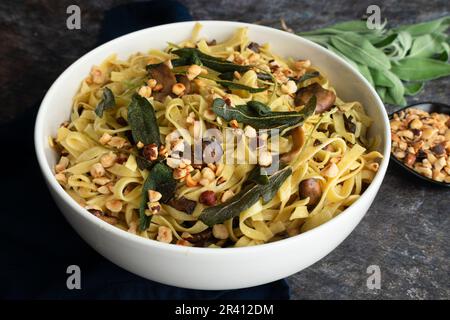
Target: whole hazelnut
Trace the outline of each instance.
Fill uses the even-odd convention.
[[[209,206],[213,206],[215,205],[217,200],[214,192],[210,190],[207,190],[200,194],[199,201],[201,203]]]

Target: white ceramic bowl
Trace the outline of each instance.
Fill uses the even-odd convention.
[[[61,211],[80,236],[102,255],[124,269],[146,278],[163,283],[180,287],[199,289],[235,289],[258,285],[284,278],[309,266],[324,257],[340,244],[356,226],[365,214],[379,189],[388,164],[390,148],[389,121],[382,102],[366,80],[347,63],[334,54],[311,42],[295,35],[271,28],[244,23],[220,21],[203,21],[202,35],[210,39],[222,40],[233,33],[237,27],[248,27],[250,40],[260,43],[270,43],[274,51],[280,55],[311,60],[329,79],[341,98],[348,101],[355,100],[362,102],[367,112],[375,120],[370,133],[380,135],[382,140],[379,150],[384,156],[378,172],[370,186],[354,204],[332,220],[308,232],[283,240],[253,247],[216,249],[184,247],[145,239],[118,229],[97,218],[81,207],[67,194],[54,178],[53,169],[57,156],[48,144],[48,136],[55,136],[58,126],[69,117],[72,99],[84,77],[89,73],[91,66],[98,64],[111,54],[116,52],[122,59],[138,51],[144,52],[151,48],[164,48],[167,42],[179,42],[189,37],[195,22],[186,22],[164,25],[135,32],[113,40],[91,51],[79,59],[63,72],[48,91],[40,107],[35,126],[35,146],[39,164],[52,195]]]

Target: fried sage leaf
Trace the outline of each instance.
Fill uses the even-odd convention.
[[[195,48],[184,48],[171,51],[180,57],[179,59],[176,59],[171,63],[177,66],[193,64],[203,65],[213,70],[217,71],[221,73],[238,71],[239,72],[244,72],[250,70],[251,66],[246,66],[235,64],[224,59],[219,58],[208,55]]]
[[[132,133],[133,138],[136,143],[140,141],[145,145],[153,143],[159,146],[160,144],[160,135],[159,128],[156,117],[153,107],[148,100],[142,97],[137,94],[134,94],[131,102],[128,108],[128,121],[131,127]]]
[[[265,168],[259,166],[255,166],[255,168],[250,171],[250,172],[247,179],[248,180],[258,184],[265,185],[269,183],[269,178]]]
[[[219,98],[213,101],[212,110],[226,121],[236,120],[241,123],[247,124],[257,129],[269,129],[291,127],[301,125],[306,119],[314,113],[316,106],[316,99],[314,95],[308,102],[303,110],[299,111],[283,112],[274,112],[267,106],[262,103],[255,101],[251,101],[245,105],[241,105],[234,107],[228,106],[225,101]]]
[[[151,220],[151,216],[146,216],[145,211],[147,206],[148,198],[148,190],[154,190],[160,192],[162,196],[160,202],[165,203],[169,201],[173,197],[175,190],[176,186],[176,182],[173,177],[172,170],[166,165],[162,163],[156,163],[150,171],[148,176],[143,185],[142,190],[142,197],[141,204],[139,209],[140,223],[140,230],[146,230],[149,226]]]
[[[217,83],[224,87],[228,89],[237,90],[243,90],[247,91],[251,93],[255,93],[262,92],[267,90],[267,88],[255,88],[237,83],[230,81],[217,81]]]
[[[300,83],[310,79],[315,78],[320,76],[320,73],[317,71],[313,71],[315,72],[307,73],[306,73],[297,80],[297,83]]]
[[[258,184],[250,185],[226,202],[216,206],[204,209],[199,217],[199,219],[207,225],[212,226],[216,224],[222,223],[227,220],[237,216],[242,212],[249,208],[261,198],[262,198],[264,203],[269,202],[275,195],[285,180],[292,174],[292,170],[290,167],[286,167],[269,177],[267,184]]]
[[[102,99],[98,104],[95,109],[95,112],[98,117],[102,117],[104,111],[113,108],[116,104],[114,95],[111,90],[107,87],[106,86],[103,90],[103,95]]]

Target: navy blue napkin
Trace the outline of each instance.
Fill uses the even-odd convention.
[[[85,243],[67,223],[55,205],[45,185],[34,154],[33,135],[34,122],[39,103],[12,123],[0,127],[0,142],[2,149],[0,159],[1,177],[0,181],[1,209],[0,249],[2,256],[0,267],[0,298],[5,299],[240,299],[289,299],[289,288],[287,283],[283,280],[260,286],[246,289],[221,291],[207,291],[183,289],[169,286],[147,280],[121,269],[98,254]],[[101,43],[130,32],[155,25],[192,19],[188,10],[176,1],[152,1],[135,3],[119,6],[106,12],[102,31],[98,41]],[[78,265],[81,270],[81,290],[67,290],[66,282],[69,275],[66,272],[69,265]]]

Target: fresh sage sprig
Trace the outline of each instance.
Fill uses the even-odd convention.
[[[216,224],[222,223],[227,220],[237,216],[245,210],[249,208],[261,198],[262,198],[264,204],[270,201],[275,195],[285,180],[292,174],[292,170],[289,166],[269,176],[267,184],[256,184],[250,185],[234,196],[228,201],[217,206],[210,207],[203,210],[199,218],[203,222],[208,226],[212,226]]]
[[[151,216],[148,216],[144,213],[147,207],[148,197],[148,190],[154,190],[160,192],[162,196],[160,202],[165,203],[169,201],[174,195],[177,183],[173,177],[172,170],[168,166],[163,163],[156,163],[150,171],[148,176],[143,185],[142,190],[142,195],[141,204],[139,209],[140,223],[140,230],[146,230],[149,226],[151,220]]]
[[[384,102],[397,105],[406,105],[405,96],[418,94],[423,88],[426,81],[450,75],[450,67],[448,63],[450,52],[449,37],[446,32],[450,25],[450,17],[448,16],[433,21],[401,26],[390,29],[386,28],[386,23],[380,29],[368,29],[365,21],[351,21],[339,23],[322,29],[297,33],[300,35],[325,47],[343,58],[352,65],[373,85]]]
[[[102,117],[105,110],[113,108],[116,104],[114,95],[112,91],[107,87],[106,86],[103,90],[103,94],[102,99],[98,104],[95,109],[95,112],[98,117]]]
[[[262,92],[267,90],[267,88],[256,88],[250,87],[245,85],[230,81],[215,81],[219,84],[224,87],[228,89],[239,90],[243,90],[247,91],[251,93],[255,93]]]
[[[156,117],[153,107],[148,100],[144,98],[137,94],[133,94],[131,102],[128,108],[128,121],[130,125],[132,133],[133,138],[136,143],[141,142],[145,145],[155,143],[158,147],[160,144],[160,135],[159,128]]]
[[[213,101],[212,108],[216,115],[221,117],[226,121],[236,120],[237,121],[251,126],[256,129],[275,129],[273,128],[283,129],[287,127],[292,127],[301,125],[306,119],[314,113],[316,106],[316,98],[314,95],[301,111],[281,112],[274,112],[265,104],[255,101],[250,101],[245,105],[241,105],[234,107],[227,105],[223,99],[218,98]]]

